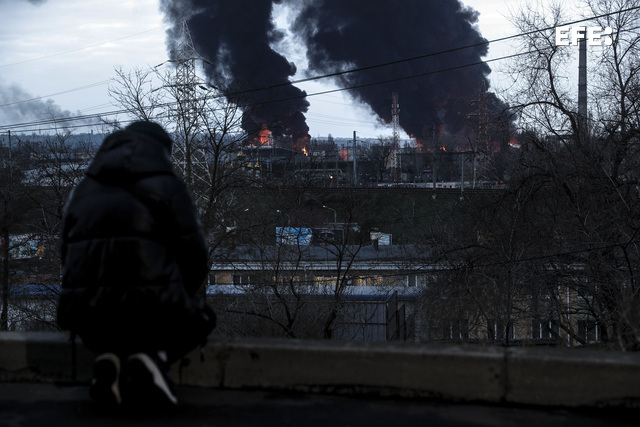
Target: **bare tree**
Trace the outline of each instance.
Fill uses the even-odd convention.
[[[536,293],[549,289],[548,295],[557,299],[557,307],[562,307],[562,327],[576,342],[589,342],[580,332],[580,322],[593,321],[599,329],[601,339],[624,349],[640,349],[640,330],[637,317],[638,291],[636,280],[640,259],[638,244],[640,201],[637,189],[637,86],[638,59],[637,30],[639,18],[637,1],[609,2],[594,0],[587,3],[594,15],[602,15],[600,23],[610,25],[614,30],[612,46],[590,51],[597,55],[598,71],[590,73],[591,97],[590,119],[585,127],[578,112],[576,92],[569,84],[567,63],[577,54],[576,46],[556,46],[552,29],[568,21],[558,5],[547,9],[528,7],[522,9],[512,18],[516,27],[527,35],[522,43],[522,55],[513,66],[514,98],[522,102],[519,108],[523,123],[530,131],[531,137],[524,139],[509,172],[513,190],[502,206],[523,206],[510,214],[514,220],[519,217],[525,220],[519,227],[528,227],[532,232],[512,234],[511,246],[526,249],[521,258],[530,273],[525,275],[536,280]],[[544,260],[544,268],[530,260]],[[562,287],[566,292],[550,291]],[[496,237],[498,227],[490,232]],[[509,256],[504,261],[514,262]]]
[[[272,201],[265,197],[257,198],[251,208],[246,208],[238,219],[237,246],[219,247],[216,254],[218,264],[232,263],[236,272],[231,283],[239,293],[217,301],[221,316],[235,319],[225,323],[226,333],[266,335],[305,338],[332,338],[342,320],[348,316],[349,305],[347,301],[354,288],[354,266],[363,242],[351,236],[353,224],[347,208],[340,211],[346,221],[339,224],[326,220],[336,220],[332,213],[324,208],[322,202],[304,188],[292,186],[275,193]]]
[[[22,187],[22,173],[19,164],[19,159],[13,148],[12,135],[8,133],[8,147],[0,147],[3,151],[3,160],[0,166],[0,237],[2,241],[2,309],[0,313],[0,330],[9,330],[9,325],[10,273],[11,261],[12,237],[20,225],[24,207],[24,201]]]
[[[60,280],[62,260],[59,251],[59,241],[64,207],[73,186],[79,182],[95,148],[90,141],[82,140],[66,131],[61,131],[56,134],[30,137],[23,135],[13,138],[11,155],[5,157],[12,160],[12,187],[7,185],[3,194],[9,196],[9,188],[14,194],[4,211],[20,220],[9,225],[8,236],[3,247],[3,261],[9,274],[3,275],[10,286],[9,298],[3,298],[10,308],[9,327],[23,329],[56,329],[55,320],[56,299]]]
[[[364,156],[370,167],[370,171],[368,172],[372,177],[375,182],[383,182],[388,168],[389,160],[393,143],[391,137],[379,137],[378,144],[370,145],[364,152]]]
[[[121,107],[126,113],[134,117],[138,120],[150,121],[154,121],[165,124],[169,121],[166,113],[167,103],[166,93],[161,90],[156,83],[159,73],[154,69],[142,69],[138,68],[131,71],[125,71],[120,66],[115,69],[116,76],[114,84],[109,85],[108,91],[109,95],[117,105]]]
[[[32,189],[28,184],[28,176],[25,172],[29,165],[29,158],[23,150],[21,142],[10,135],[8,147],[3,147],[3,160],[0,171],[0,227],[2,242],[2,272],[2,311],[0,317],[0,329],[5,330],[15,327],[15,312],[12,302],[15,284],[24,284],[28,268],[28,259],[36,255],[30,252],[31,244],[36,244],[32,236],[33,232],[34,216],[37,216],[37,206],[33,201],[31,194]]]

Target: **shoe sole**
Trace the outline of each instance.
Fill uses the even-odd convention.
[[[97,357],[94,363],[93,370],[93,377],[89,391],[90,397],[95,401],[101,404],[110,405],[119,405],[122,401],[119,385],[120,367],[120,360],[114,353],[107,353]]]
[[[131,398],[140,403],[151,404],[161,402],[171,403],[173,405],[177,405],[178,401],[168,385],[164,376],[153,359],[144,353],[138,353],[129,357],[127,366],[129,381],[129,391],[131,394]]]

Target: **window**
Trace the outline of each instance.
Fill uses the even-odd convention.
[[[450,322],[448,321],[444,321],[439,324],[434,324],[430,326],[430,339],[437,341],[467,341],[469,338],[469,319],[459,319]]]
[[[554,339],[558,337],[559,333],[559,329],[556,323],[552,320],[541,320],[535,317],[532,321],[532,339]]]
[[[584,340],[588,343],[599,342],[599,329],[598,325],[595,320],[578,320],[578,334],[580,338]]]
[[[208,281],[207,285],[209,286],[213,286],[217,285],[217,277],[216,273],[212,272],[209,272],[208,277]]]
[[[360,283],[364,286],[375,286],[379,285],[382,281],[380,277],[378,276],[362,276],[360,279]]]
[[[232,277],[232,284],[235,285],[247,285],[251,284],[251,276],[247,274],[233,274]]]
[[[426,274],[409,274],[403,275],[398,276],[397,282],[398,286],[419,286],[424,287],[427,283],[427,279]]]
[[[506,325],[501,321],[497,321],[494,319],[489,319],[487,323],[487,341],[510,341],[515,339],[515,329],[513,320],[510,320]]]
[[[209,272],[208,277],[208,279],[206,287],[206,292],[207,294],[211,293],[215,293],[214,289],[217,283],[217,277],[215,273],[211,272]]]
[[[335,277],[331,276],[326,276],[322,275],[324,276],[316,276],[315,279],[315,284],[318,286],[334,286],[335,284]]]

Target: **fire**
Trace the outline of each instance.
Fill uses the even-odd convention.
[[[310,137],[307,135],[308,136],[301,137],[294,141],[294,150],[303,152],[308,158],[308,153],[306,148],[309,142]]]
[[[260,131],[257,136],[253,138],[254,143],[253,144],[253,145],[260,146],[268,146],[272,145],[272,133],[265,127],[263,127]]]
[[[266,128],[264,128],[260,131],[259,136],[259,141],[260,145],[271,145],[271,140],[272,142],[271,136],[271,132]]]

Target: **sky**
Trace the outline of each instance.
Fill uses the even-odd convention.
[[[96,114],[118,110],[108,96],[108,86],[113,83],[116,66],[126,70],[154,67],[168,59],[165,43],[165,32],[169,27],[159,10],[158,0],[6,0],[0,0],[0,53],[0,133],[4,126],[20,123],[31,123],[39,118],[45,119],[62,114]],[[336,137],[350,137],[355,130],[363,139],[391,134],[390,126],[380,126],[368,107],[353,102],[346,92],[335,92],[330,94],[309,97],[310,107],[306,115],[311,137],[332,135]],[[521,3],[513,0],[464,0],[464,4],[472,7],[480,13],[478,26],[482,35],[489,41],[516,33],[506,17]],[[508,54],[512,48],[505,43],[491,43],[487,59]],[[297,49],[286,56],[297,64],[299,72],[294,78],[302,77],[304,70],[304,50]],[[306,83],[299,86],[309,94],[336,87],[326,83]],[[492,84],[498,89],[500,64],[492,66]],[[277,25],[287,26],[287,10],[279,10]],[[39,107],[37,119],[27,107],[35,105]]]

